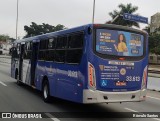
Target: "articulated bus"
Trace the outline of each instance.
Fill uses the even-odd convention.
[[[145,100],[146,95],[146,91],[148,63],[148,34],[143,31],[127,27],[117,25],[107,24],[90,24],[78,27],[45,34],[20,40],[16,40],[12,49],[11,72],[11,76],[17,80],[17,84],[25,84],[30,86],[38,90],[42,91],[43,98],[45,102],[49,101],[51,97],[59,98],[79,103],[83,103],[86,104],[91,103],[95,103],[126,102],[130,102],[141,101]]]

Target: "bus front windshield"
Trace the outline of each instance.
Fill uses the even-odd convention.
[[[97,29],[96,32],[96,51],[101,54],[113,55],[118,56],[132,56],[136,57],[141,56],[143,55],[144,45],[143,47],[144,41],[144,37],[143,35],[131,32],[121,31],[117,30],[99,29]]]

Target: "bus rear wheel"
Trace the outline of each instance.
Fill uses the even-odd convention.
[[[21,86],[22,84],[22,82],[21,81],[17,79],[17,85]]]
[[[51,99],[49,87],[49,85],[48,81],[45,81],[43,85],[43,98],[44,102],[49,103],[50,103]]]
[[[21,86],[22,84],[23,83],[19,80],[18,75],[19,77],[17,69],[15,73],[15,78],[17,81],[17,85]]]

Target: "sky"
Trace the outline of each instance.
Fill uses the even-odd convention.
[[[26,25],[30,26],[31,22],[34,22],[38,24],[47,23],[51,25],[56,26],[57,24],[61,24],[68,28],[74,27],[90,23],[92,22],[92,20],[93,0],[19,0],[19,7],[18,28],[18,37],[22,38],[26,34],[24,30],[24,26]],[[135,12],[142,16],[147,17],[148,17],[150,24],[150,17],[155,14],[155,13],[160,12],[160,0],[96,0],[95,15],[95,23],[104,23],[109,20],[111,20],[111,18],[108,13],[111,12],[116,9],[119,10],[117,6],[121,3],[124,4],[131,3],[139,8],[139,9]],[[0,0],[0,34],[6,34],[14,38],[16,37],[16,20],[17,0]],[[141,29],[148,25],[145,24],[140,24]]]

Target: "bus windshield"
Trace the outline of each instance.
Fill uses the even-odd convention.
[[[143,35],[131,32],[121,31],[117,30],[101,29],[97,29],[96,32],[96,51],[101,54],[111,55],[118,56],[131,56],[136,57],[143,56],[143,51],[144,37]]]

